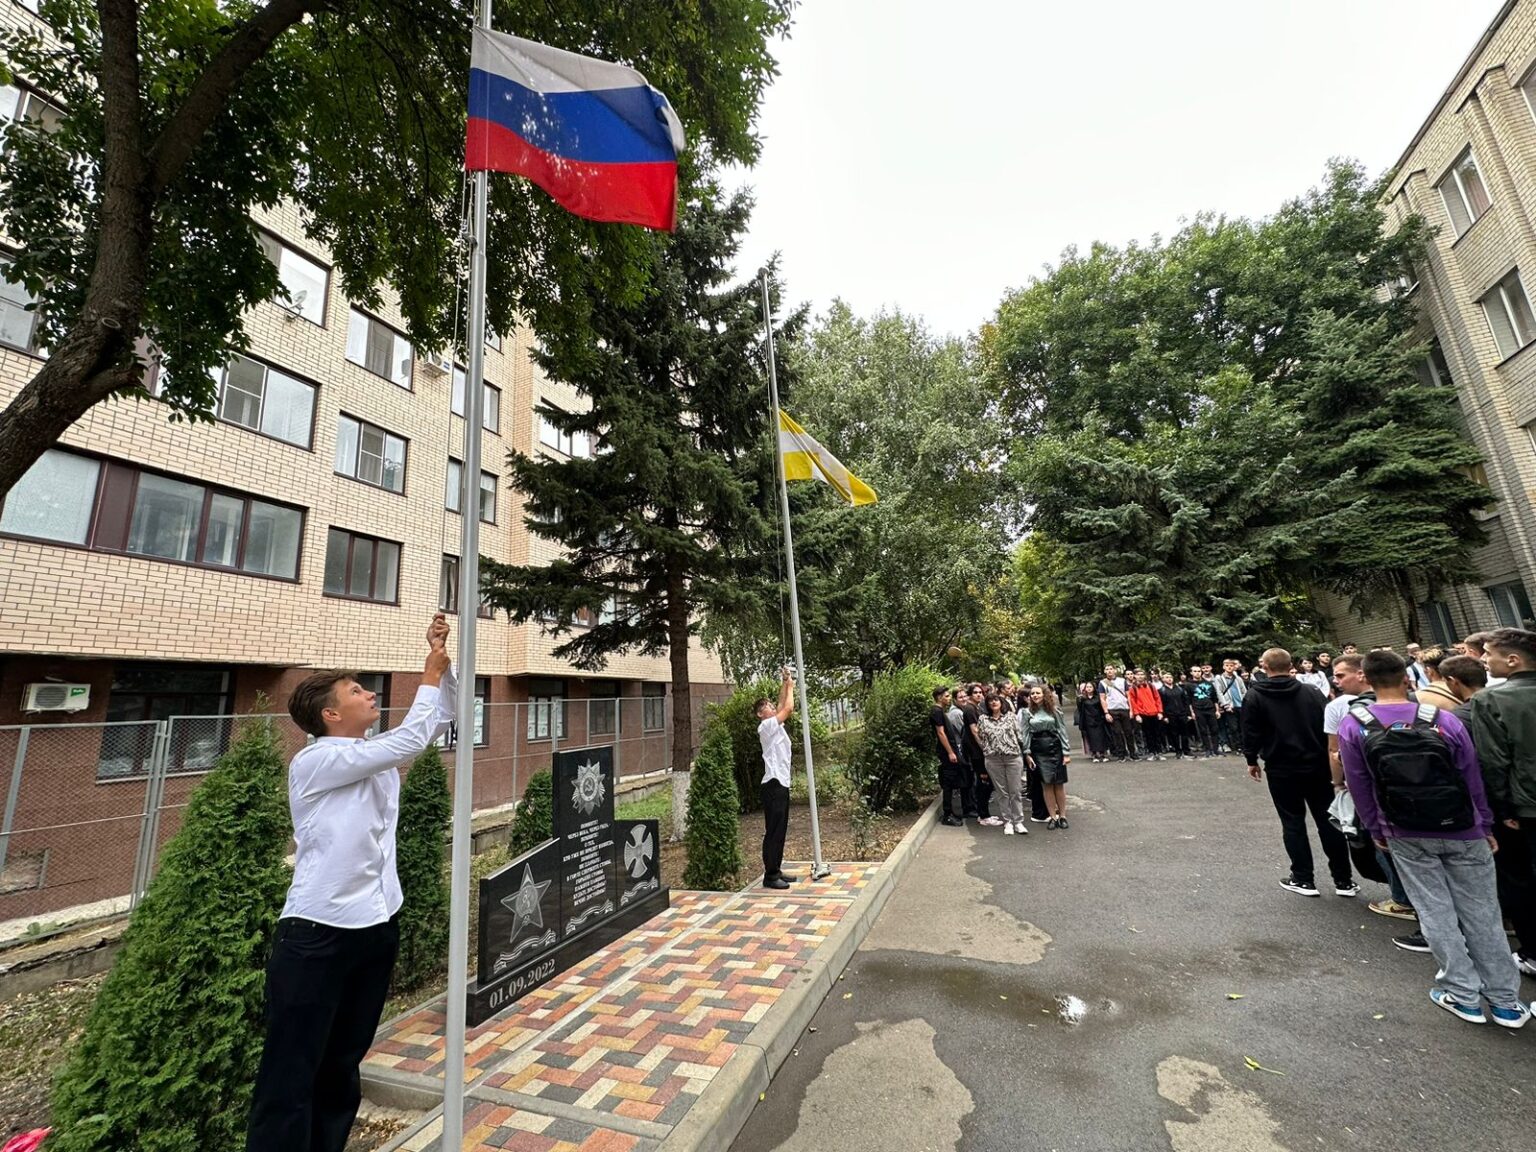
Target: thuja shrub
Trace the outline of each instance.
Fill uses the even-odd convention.
[[[853,747],[848,769],[871,812],[881,813],[889,809],[908,811],[915,809],[923,797],[935,790],[937,765],[933,733],[927,720],[933,704],[931,690],[943,682],[937,671],[924,665],[909,665],[876,676],[864,703],[865,724]]]
[[[445,967],[449,928],[449,891],[444,875],[445,838],[452,810],[446,770],[438,747],[430,746],[417,757],[406,774],[401,789],[397,844],[397,870],[404,900],[398,917],[400,942],[391,984],[397,993],[416,988]]]
[[[730,697],[711,708],[710,724],[723,723],[730,737],[737,793],[744,812],[758,809],[761,805],[759,790],[764,771],[760,742],[757,731],[760,722],[753,707],[755,700],[762,698],[777,702],[781,686],[781,681],[766,678],[737,688]],[[813,754],[819,762],[829,743],[831,734],[818,699],[810,696]],[[803,743],[797,713],[787,721],[792,741],[793,770],[796,774],[803,769]],[[797,691],[795,709],[799,708]]]
[[[291,833],[282,750],[269,721],[250,720],[188,803],[182,828],[165,848],[160,868],[123,937],[121,951],[53,1088],[53,1132],[46,1143],[50,1152],[198,1152],[241,1147],[264,1036],[264,970],[291,875],[284,861]]]
[[[740,805],[732,755],[732,735],[718,718],[707,725],[692,769],[689,787],[685,843],[688,861],[682,882],[689,888],[715,890],[729,887],[742,866],[739,842]]]
[[[524,795],[514,818],[509,851],[513,858],[538,846],[553,835],[553,779],[550,770],[540,770],[532,775],[525,788]]]

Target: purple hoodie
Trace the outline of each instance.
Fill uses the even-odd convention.
[[[1363,725],[1347,713],[1339,732],[1340,754],[1347,782],[1361,825],[1376,839],[1429,839],[1476,840],[1489,836],[1493,825],[1493,817],[1485,794],[1481,771],[1470,735],[1460,720],[1448,710],[1437,711],[1435,722],[1452,752],[1455,764],[1465,778],[1476,821],[1473,827],[1459,831],[1441,832],[1400,829],[1386,821],[1379,807],[1372,778],[1365,762]],[[1417,703],[1368,704],[1371,711],[1384,725],[1412,722],[1417,712]]]

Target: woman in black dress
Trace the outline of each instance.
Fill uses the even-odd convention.
[[[1094,763],[1108,761],[1110,750],[1109,735],[1102,706],[1098,703],[1092,683],[1081,683],[1078,688],[1074,725],[1079,728],[1083,745]]]

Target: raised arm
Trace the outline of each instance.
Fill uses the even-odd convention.
[[[790,668],[784,667],[781,688],[776,714],[776,718],[780,724],[785,723],[793,711],[794,681]]]

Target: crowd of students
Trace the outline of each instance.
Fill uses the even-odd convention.
[[[1235,658],[1176,671],[1106,666],[1102,679],[1078,684],[1073,721],[1090,762],[1208,758],[1227,753],[1243,755],[1253,781],[1266,781],[1291,867],[1280,886],[1305,898],[1319,897],[1307,820],[1315,826],[1337,897],[1358,897],[1357,873],[1387,886],[1388,896],[1368,904],[1375,914],[1417,923],[1417,931],[1392,939],[1404,951],[1432,953],[1439,967],[1429,994],[1433,1002],[1464,1021],[1521,1028],[1532,1014],[1518,993],[1521,975],[1536,978],[1536,632],[1508,628],[1474,635],[1448,649],[1407,646],[1406,657],[1386,647],[1361,654],[1353,644],[1298,660],[1281,648],[1267,650],[1251,671]],[[970,683],[935,690],[932,717],[944,796],[943,824],[957,826],[970,819],[1014,835],[1028,831],[1022,806],[1027,796],[1030,821],[1067,829],[1065,786],[1072,748],[1056,691],[1046,684]],[[1000,815],[990,815],[995,792]]]

